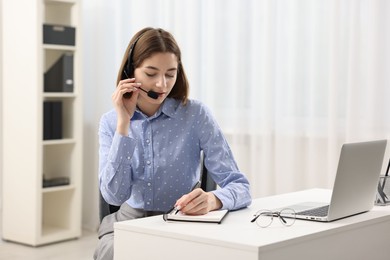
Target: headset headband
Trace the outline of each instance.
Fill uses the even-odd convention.
[[[143,33],[135,39],[135,40],[130,47],[128,59],[126,68],[125,69],[128,76],[130,76],[132,74],[133,68],[133,50],[135,46],[138,41],[143,35],[145,33]]]

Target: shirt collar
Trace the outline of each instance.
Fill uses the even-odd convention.
[[[137,107],[133,117],[132,120],[138,120],[143,118],[147,118],[150,120],[156,118],[157,118],[162,114],[164,114],[168,116],[173,118],[176,116],[176,112],[178,108],[182,101],[171,98],[166,98],[166,99],[155,114],[149,117],[146,115]]]

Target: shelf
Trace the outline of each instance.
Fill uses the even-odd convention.
[[[42,233],[41,239],[43,242],[48,241],[52,242],[55,241],[63,240],[67,238],[77,237],[79,234],[79,230],[74,228],[73,219],[75,215],[74,206],[75,194],[76,190],[73,185],[69,185],[65,187],[57,187],[45,188],[42,198]]]
[[[44,92],[43,95],[44,98],[49,98],[47,99],[54,98],[75,98],[76,96],[76,94],[75,93],[67,92]]]
[[[59,241],[67,239],[69,239],[69,237],[71,233],[72,232],[68,229],[61,227],[46,225],[42,227],[42,241],[44,244],[47,243],[51,243],[55,241]],[[75,239],[78,236],[74,236]]]
[[[55,178],[66,177],[70,178],[71,183],[73,183],[72,175],[76,170],[76,157],[75,153],[76,145],[47,145],[43,147],[43,167],[42,171],[44,176],[48,179]]]
[[[3,107],[3,148],[7,153],[2,154],[3,192],[2,238],[9,241],[35,246],[58,242],[79,237],[81,233],[81,207],[83,160],[82,77],[81,23],[80,14],[81,0],[24,0],[22,9],[19,1],[2,1],[1,15],[3,22],[2,32],[3,38],[3,63],[8,65],[3,67],[2,85],[4,89],[1,103]],[[72,55],[72,68],[68,70],[69,78],[61,77],[61,70],[53,76],[62,80],[58,82],[54,81],[53,85],[63,83],[71,85],[68,80],[73,80],[72,88],[49,88],[45,87],[45,72],[66,53]],[[75,28],[75,46],[52,44],[44,44],[45,24],[60,25]],[[23,104],[30,109],[20,110],[20,83],[14,80],[21,76],[28,79],[29,86],[23,90]],[[56,106],[57,113],[47,114],[47,102],[61,102],[61,114]],[[50,135],[47,127],[48,117],[57,127],[61,126],[61,134],[58,130],[55,135]],[[56,181],[70,184],[43,188],[44,179],[53,181],[44,185],[50,185]],[[17,129],[23,129],[26,125],[30,126],[23,139],[17,138],[19,134]],[[23,152],[30,155],[20,163],[20,147],[23,147]],[[61,43],[61,35],[53,34],[57,38],[46,42]],[[24,41],[29,38],[29,44],[22,46],[16,44]],[[47,89],[58,91],[65,90],[70,92],[43,92]],[[54,136],[61,139],[43,140],[44,136],[49,138]],[[24,120],[15,120],[15,118],[24,118]],[[23,217],[29,211],[29,217]],[[18,208],[14,205],[25,205]]]
[[[73,143],[72,139],[76,138],[75,134],[75,128],[78,124],[80,122],[76,121],[79,117],[75,114],[77,110],[75,108],[77,102],[76,102],[74,98],[63,98],[55,96],[52,97],[48,97],[43,100],[46,101],[61,101],[62,103],[62,139],[58,139],[50,140],[52,139],[43,140],[44,144],[56,144]]]
[[[48,4],[74,4],[78,1],[76,0],[45,0],[45,3]]]
[[[44,140],[43,143],[44,146],[55,145],[73,144],[77,143],[76,142],[76,140],[71,138],[67,138],[69,139],[64,139],[48,140]]]
[[[50,1],[46,0],[45,3],[45,8],[43,24],[49,24],[69,26],[74,26],[76,23],[75,15],[76,16],[78,15],[74,12],[76,4],[77,1],[73,0],[74,1],[56,0],[58,1],[52,0]]]
[[[47,50],[51,50],[68,51],[76,51],[76,46],[66,45],[47,44],[43,44],[43,49]]]
[[[75,185],[69,184],[71,185],[63,185],[59,186],[51,187],[42,188],[42,192],[45,193],[51,193],[64,191],[73,190],[76,188]]]

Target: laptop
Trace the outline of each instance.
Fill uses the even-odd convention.
[[[379,140],[377,141],[355,143],[348,143],[343,145],[341,151],[330,203],[306,202],[288,206],[283,208],[291,208],[295,210],[297,219],[302,219],[325,222],[328,222],[369,211],[374,206],[375,196],[386,148],[387,140]]]

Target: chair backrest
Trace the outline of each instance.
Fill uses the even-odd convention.
[[[106,216],[115,212],[119,210],[120,206],[118,206],[112,205],[107,203],[103,197],[99,188],[99,212],[100,222]]]
[[[216,183],[214,181],[209,175],[204,163],[204,155],[202,150],[201,152],[201,158],[200,162],[201,166],[201,179],[200,177],[201,183],[201,187],[204,191],[208,192],[216,189],[217,187]],[[106,216],[115,212],[119,210],[120,206],[112,205],[107,203],[104,199],[101,194],[100,189],[99,190],[99,211],[100,221]]]
[[[208,192],[216,189],[217,187],[216,183],[215,182],[210,176],[204,162],[204,154],[202,150],[201,153],[201,162],[200,160],[201,168],[201,187],[204,191]]]

